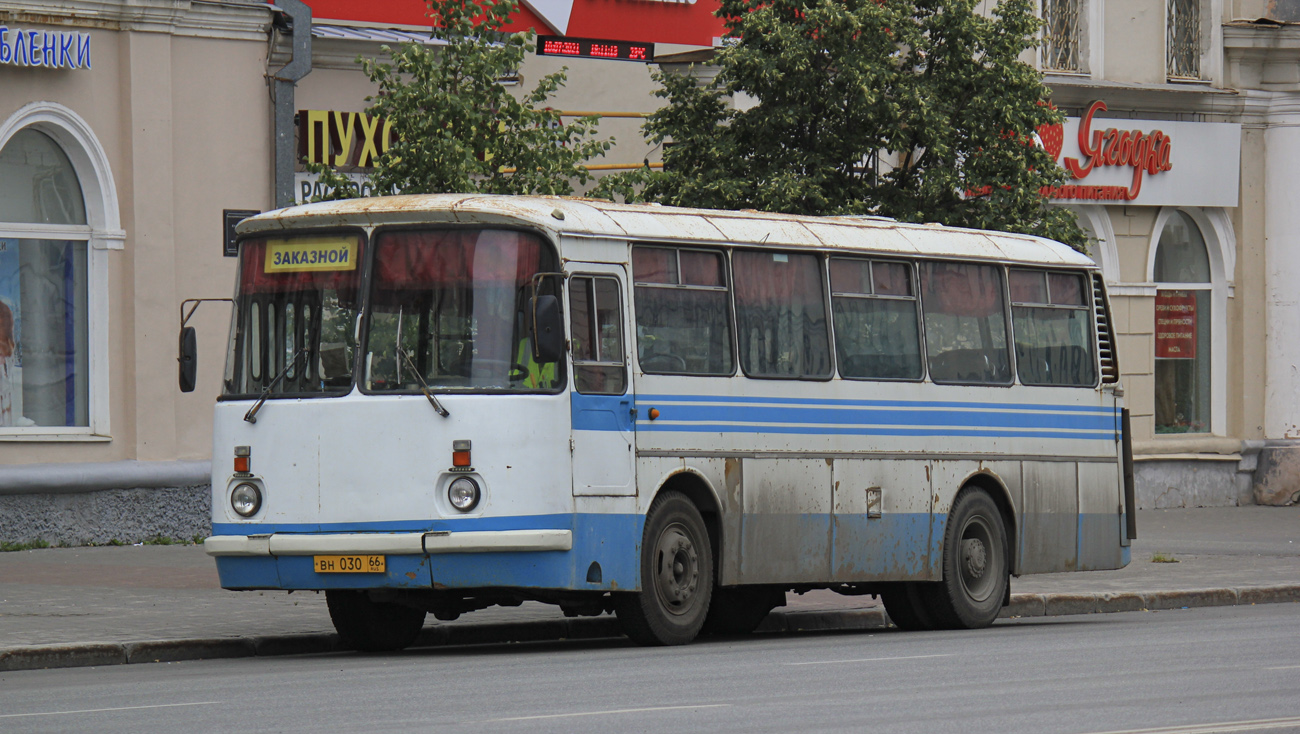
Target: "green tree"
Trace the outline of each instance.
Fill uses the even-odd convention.
[[[387,59],[359,59],[365,74],[380,88],[377,95],[368,98],[368,113],[390,121],[397,136],[386,153],[379,157],[368,181],[378,193],[424,193],[573,194],[573,181],[585,183],[592,177],[581,162],[605,154],[614,140],[596,138],[597,117],[579,118],[566,125],[557,112],[543,105],[566,81],[564,70],[542,77],[532,91],[517,99],[498,80],[516,72],[534,47],[535,34],[500,32],[518,7],[518,0],[428,0],[428,13],[444,45],[433,47],[410,42],[395,50],[383,46]],[[350,198],[360,195],[349,179],[323,165],[308,166],[320,175],[329,199]]]
[[[667,105],[651,116],[644,130],[652,143],[664,143],[664,171],[641,170],[603,180],[596,194],[680,205],[807,214],[879,214],[899,219],[1036,234],[1083,247],[1085,239],[1071,211],[1048,207],[1040,190],[1063,182],[1065,174],[1035,140],[1035,129],[1064,119],[1050,104],[1040,73],[1019,59],[1036,41],[1039,24],[1032,0],[1001,0],[989,17],[975,12],[976,0],[722,0],[719,12],[734,42],[716,51],[717,77],[702,85],[691,74],[657,73]],[[728,104],[727,97],[754,102],[742,110]]]

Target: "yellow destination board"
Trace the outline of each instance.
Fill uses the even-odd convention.
[[[289,240],[267,240],[264,271],[268,273],[318,271],[349,271],[357,269],[358,239],[350,237],[343,238],[326,236],[296,238]]]

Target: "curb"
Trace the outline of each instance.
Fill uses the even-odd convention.
[[[95,642],[32,646],[0,649],[0,672],[41,669],[336,652],[344,650],[336,633],[220,638],[200,638],[119,643]],[[1098,593],[1011,594],[1011,602],[998,618],[1013,618],[1179,609],[1201,607],[1300,602],[1300,585],[1277,585],[1273,586],[1169,591]],[[611,616],[507,623],[425,627],[411,649],[478,644],[612,638],[623,635],[617,619]],[[773,611],[756,632],[775,634],[885,629],[890,625],[882,608],[838,610]]]

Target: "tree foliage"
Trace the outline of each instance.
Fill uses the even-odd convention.
[[[676,205],[807,214],[878,214],[897,218],[1043,235],[1082,247],[1085,239],[1071,211],[1047,207],[1041,189],[1062,183],[1065,174],[1035,140],[1035,129],[1064,119],[1050,104],[1040,74],[1019,57],[1035,44],[1039,24],[1032,0],[1000,0],[990,17],[975,12],[976,0],[722,0],[719,12],[734,42],[716,51],[717,77],[701,84],[693,74],[657,73],[667,105],[650,117],[644,131],[653,143],[665,143],[663,171],[642,170],[604,180],[597,192]]]
[[[397,136],[368,177],[373,190],[384,193],[572,194],[574,181],[586,183],[591,175],[581,162],[605,154],[613,139],[596,139],[597,117],[583,117],[564,125],[558,112],[544,105],[566,80],[564,70],[542,77],[532,91],[517,99],[498,80],[517,72],[527,55],[533,51],[535,34],[500,32],[518,7],[518,0],[428,0],[428,13],[444,46],[407,43],[395,50],[385,46],[386,59],[359,59],[365,74],[380,88],[377,95],[368,98],[368,114],[387,119]],[[331,192],[326,198],[351,198],[359,195],[349,178],[318,164],[310,167]]]

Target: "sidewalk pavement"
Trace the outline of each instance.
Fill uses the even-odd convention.
[[[0,671],[40,668],[330,651],[339,649],[322,593],[235,592],[219,589],[214,563],[199,546],[136,546],[53,549],[0,553]],[[1012,580],[1012,604],[1003,616],[1032,616],[1300,601],[1300,508],[1247,507],[1140,511],[1131,564],[1122,570],[1023,576]],[[621,634],[613,616],[566,619],[557,607],[534,602],[515,608],[492,608],[470,613],[453,622],[437,622],[431,614],[417,646],[607,637]],[[773,612],[759,631],[777,632],[878,629],[888,625],[881,605],[871,597],[852,597],[821,591],[787,595],[787,605]],[[1176,563],[1152,562],[1154,554],[1175,558]]]

